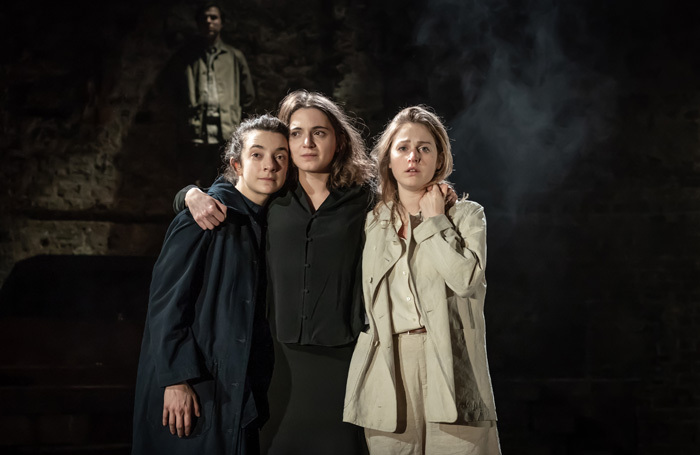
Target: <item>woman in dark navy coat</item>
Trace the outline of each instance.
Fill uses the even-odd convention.
[[[200,230],[189,211],[181,212],[169,226],[160,256],[154,266],[149,305],[136,386],[133,454],[255,454],[259,452],[258,431],[268,416],[266,392],[270,381],[273,359],[271,337],[265,317],[265,203],[270,195],[282,187],[286,177],[289,159],[287,127],[277,119],[267,115],[243,122],[227,146],[225,158],[228,168],[208,192],[226,207],[227,218],[216,230]]]

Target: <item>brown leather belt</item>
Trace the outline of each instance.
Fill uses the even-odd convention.
[[[425,327],[419,327],[421,328],[406,331],[401,333],[398,334],[400,335],[405,335],[420,334],[427,333],[427,331]]]

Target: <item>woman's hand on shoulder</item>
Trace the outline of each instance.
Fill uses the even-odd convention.
[[[455,204],[458,199],[458,196],[451,184],[447,183],[440,183],[439,186],[442,192],[445,196],[445,207],[447,211]]]
[[[193,188],[186,192],[185,202],[197,224],[204,230],[212,230],[225,220],[227,207],[222,203],[214,198],[203,192],[198,188]]]
[[[445,213],[446,197],[443,193],[439,185],[435,184],[429,186],[419,201],[419,207],[424,218],[428,218]]]

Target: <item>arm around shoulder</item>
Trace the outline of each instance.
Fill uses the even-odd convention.
[[[176,215],[187,208],[186,199],[186,195],[191,189],[198,188],[196,185],[189,185],[179,190],[175,196],[173,202],[173,209]]]
[[[212,230],[226,219],[227,206],[193,185],[190,185],[179,191],[176,196],[173,205],[176,213],[188,207],[194,220],[201,229],[206,230]]]

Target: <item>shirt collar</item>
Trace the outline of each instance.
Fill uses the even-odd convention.
[[[329,191],[329,195],[322,204],[324,209],[331,208],[339,204],[341,204],[348,198],[354,197],[356,193],[360,192],[363,190],[361,186],[357,186],[338,188],[331,188]],[[305,191],[300,183],[296,181],[292,190],[295,196],[305,209],[306,208],[310,213],[312,211],[309,205],[308,198]]]
[[[210,45],[206,40],[207,39],[202,39],[201,44],[203,46],[205,54],[217,55],[221,53],[227,52],[220,37],[214,44]]]

